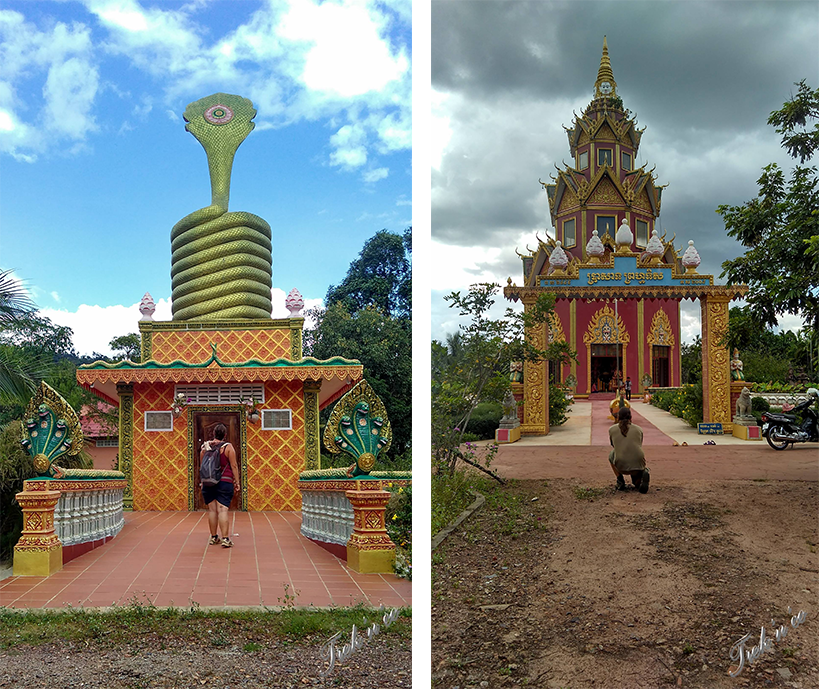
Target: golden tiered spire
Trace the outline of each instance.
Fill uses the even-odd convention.
[[[595,98],[608,97],[616,97],[616,83],[614,79],[609,58],[606,36],[604,36],[603,49],[600,65],[595,86]]]

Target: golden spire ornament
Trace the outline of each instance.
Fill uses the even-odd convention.
[[[608,49],[606,36],[604,35],[603,50],[597,77],[595,84],[595,98],[610,97],[616,97],[616,82],[614,78],[608,53]]]

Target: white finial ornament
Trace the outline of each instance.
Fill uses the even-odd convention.
[[[686,269],[686,273],[696,273],[696,268],[700,265],[701,261],[700,257],[696,249],[695,249],[693,240],[689,240],[687,248],[682,258],[681,263]]]
[[[661,240],[659,239],[657,230],[654,228],[651,238],[648,243],[645,254],[651,259],[651,265],[656,265],[660,263],[660,260],[664,252],[664,247]]]
[[[153,321],[153,315],[156,309],[154,300],[153,299],[149,292],[146,292],[141,301],[139,307],[140,312],[142,315],[141,321]]]
[[[633,241],[633,234],[630,229],[627,220],[624,218],[616,233],[615,240],[618,248],[617,249],[618,253],[622,253],[630,251],[630,248]]]
[[[299,291],[295,288],[293,288],[288,295],[285,302],[285,305],[289,312],[291,317],[296,317],[300,315],[300,313],[304,306],[304,301]]]
[[[586,246],[586,253],[590,258],[590,263],[599,263],[601,258],[605,256],[605,248],[598,236],[598,232],[595,228],[592,233],[592,235]]]
[[[549,258],[550,272],[561,273],[568,266],[569,262],[568,256],[561,246],[561,242],[557,241],[555,247],[551,253]]]

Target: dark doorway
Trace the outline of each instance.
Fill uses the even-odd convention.
[[[194,427],[195,431],[194,444],[194,510],[207,509],[199,487],[199,469],[201,448],[204,441],[214,439],[213,430],[219,423],[223,423],[227,429],[226,440],[232,444],[236,452],[237,462],[241,481],[242,465],[240,434],[240,421],[238,412],[206,413],[194,413]],[[235,491],[230,507],[231,510],[241,510],[241,500],[240,491]]]
[[[618,367],[617,346],[613,344],[593,344],[591,348],[591,369],[590,392],[616,392],[617,386],[617,375]],[[620,352],[619,363],[621,368],[623,363],[622,352]]]
[[[652,376],[653,386],[658,387],[667,387],[670,385],[669,376],[670,352],[671,348],[668,346],[652,345]]]

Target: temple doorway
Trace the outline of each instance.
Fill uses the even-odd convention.
[[[242,464],[240,434],[240,417],[239,412],[228,412],[212,413],[204,412],[194,414],[194,427],[195,431],[194,444],[194,510],[203,510],[208,509],[204,502],[199,484],[199,461],[202,444],[206,441],[214,438],[214,429],[219,423],[223,423],[227,429],[226,440],[231,443],[236,451],[237,463],[240,474],[242,473]],[[231,510],[241,510],[241,496],[240,491],[235,491],[230,507]]]
[[[590,351],[591,357],[591,392],[616,392],[618,379],[618,346],[613,344],[593,344]],[[623,354],[621,349],[619,359],[620,371],[622,371],[623,359]]]
[[[669,387],[670,383],[669,379],[670,361],[670,355],[671,347],[667,346],[652,345],[652,374],[653,386],[658,387]]]

